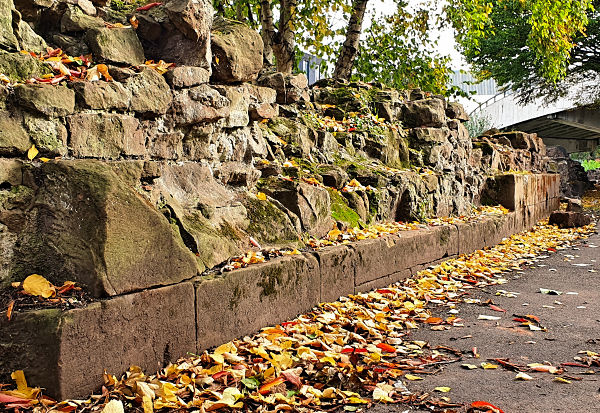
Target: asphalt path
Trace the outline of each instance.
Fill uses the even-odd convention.
[[[572,412],[600,412],[600,366],[587,368],[566,366],[562,375],[543,372],[526,372],[533,380],[516,380],[517,373],[501,366],[495,369],[482,369],[481,363],[489,362],[498,365],[493,359],[506,359],[519,366],[535,363],[542,363],[560,367],[562,363],[577,362],[576,357],[586,357],[581,351],[600,353],[600,236],[596,234],[572,247],[552,253],[522,271],[507,274],[508,284],[469,290],[470,298],[486,302],[490,300],[506,313],[491,310],[489,305],[461,303],[457,305],[458,316],[464,320],[464,327],[455,327],[442,331],[435,331],[427,327],[412,331],[408,339],[428,341],[431,348],[445,346],[460,350],[463,355],[460,361],[442,366],[436,374],[424,375],[421,381],[403,380],[410,392],[429,392],[437,398],[446,397],[452,402],[463,403],[468,407],[473,401],[486,401],[500,408],[506,413]],[[402,406],[377,405],[365,410],[371,413],[431,411]],[[533,315],[539,318],[539,325],[548,331],[534,331],[514,320],[514,315]],[[433,309],[433,316],[448,317],[449,308],[445,306]],[[501,317],[496,321],[480,320],[479,315]],[[435,387],[450,387],[448,394],[434,391]],[[499,290],[517,293],[512,296],[496,295]],[[540,289],[552,290],[560,295],[541,293]],[[477,365],[477,369],[465,369],[462,364]],[[465,412],[467,407],[447,410],[454,412]],[[570,383],[556,381],[556,377],[566,378]],[[478,358],[473,356],[473,347],[477,348]]]

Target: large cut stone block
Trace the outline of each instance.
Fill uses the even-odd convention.
[[[103,383],[103,371],[119,375],[133,365],[141,366],[148,373],[155,372],[168,363],[191,352],[196,353],[194,302],[194,287],[190,282],[131,294],[90,304],[86,307],[63,312],[57,309],[39,310],[15,314],[10,322],[4,316],[0,321],[0,382],[10,382],[10,372],[22,368],[30,385],[43,387],[48,395],[58,399],[87,397],[91,392],[98,391]]]
[[[320,298],[320,302],[330,302],[335,301],[341,296],[345,296],[354,292],[354,282],[355,272],[353,256],[355,251],[345,246],[335,246],[313,253],[318,258],[321,275]]]
[[[11,271],[13,281],[19,281],[33,273],[41,274],[59,286],[66,280],[79,282],[94,296],[118,295],[146,288],[172,284],[195,276],[198,271],[195,255],[184,245],[178,231],[168,220],[136,192],[122,172],[118,176],[109,164],[91,160],[47,162],[32,171],[37,187],[32,189],[32,207],[20,212],[21,225],[16,230],[19,237],[19,245],[15,250]]]
[[[199,350],[218,345],[234,338],[250,334],[265,326],[282,322],[293,318],[303,312],[307,311],[319,302],[320,278],[318,263],[313,256],[308,254],[283,257],[266,263],[254,265],[247,268],[226,273],[223,277],[200,281],[196,288],[197,306],[197,341]]]
[[[377,279],[420,265],[429,264],[437,260],[454,256],[458,254],[458,246],[459,240],[458,231],[455,226],[444,226],[425,230],[400,232],[398,236],[391,236],[370,240],[361,241],[351,246],[356,252],[355,257],[355,266],[356,270],[355,285],[359,286]]]

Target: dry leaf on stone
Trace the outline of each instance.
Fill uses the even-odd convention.
[[[22,286],[24,291],[29,294],[36,296],[40,296],[44,298],[49,298],[55,295],[56,293],[55,287],[47,280],[43,276],[36,274],[32,274],[25,279]]]

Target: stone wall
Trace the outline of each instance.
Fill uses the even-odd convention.
[[[535,174],[545,170],[545,147],[538,137],[515,132],[471,140],[462,122],[468,119],[460,105],[418,90],[396,91],[377,84],[323,80],[309,88],[305,76],[274,73],[262,68],[262,40],[257,33],[236,22],[214,20],[210,1],[169,0],[160,5],[127,17],[98,0],[1,1],[0,26],[0,73],[6,81],[0,87],[0,294],[32,273],[39,273],[55,284],[76,280],[94,301],[85,309],[16,312],[11,322],[1,319],[0,374],[23,367],[34,383],[46,387],[59,397],[88,392],[99,383],[81,372],[96,367],[119,372],[136,363],[153,370],[173,358],[294,315],[321,301],[397,280],[438,259],[478,248],[529,226],[554,207],[554,177]],[[439,234],[425,233],[411,245],[426,259],[414,263],[396,247],[392,261],[385,249],[405,241],[379,240],[281,259],[216,278],[207,271],[246,251],[261,248],[303,247],[310,237],[323,237],[334,228],[360,227],[376,222],[421,220],[429,216],[468,215],[475,204],[504,202],[516,212],[487,227],[450,227],[451,249],[439,245]],[[88,72],[104,63],[112,80],[85,80],[75,73],[62,77],[63,68],[43,53],[46,46],[62,48],[68,55],[92,54]],[[533,193],[525,202],[509,204],[515,193]],[[32,352],[44,346],[44,367],[33,370],[40,357]],[[178,64],[165,71],[166,64],[143,63],[149,58]],[[258,304],[274,309],[266,315],[256,315]],[[32,145],[40,152],[28,160],[27,154]],[[525,171],[520,175],[506,178],[508,171]],[[502,199],[502,184],[512,195]],[[472,239],[480,228],[486,235]],[[175,338],[169,331],[186,331]],[[540,187],[522,184],[529,179]]]
[[[49,395],[60,399],[84,397],[101,387],[104,368],[111,373],[119,374],[135,364],[149,372],[155,371],[174,359],[190,352],[197,354],[208,348],[254,332],[262,327],[286,321],[322,302],[336,300],[339,296],[367,291],[386,286],[415,274],[422,269],[446,259],[499,243],[503,238],[529,228],[557,208],[560,200],[558,175],[532,174],[528,175],[506,175],[499,178],[504,189],[496,193],[506,206],[515,206],[515,210],[505,215],[490,216],[475,221],[401,232],[397,234],[280,258],[222,274],[188,280],[173,285],[125,294],[72,310],[46,309],[15,314],[12,321],[0,317],[0,381],[16,369],[24,369],[30,384],[45,387]]]

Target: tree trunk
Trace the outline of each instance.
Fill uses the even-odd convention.
[[[260,3],[261,31],[261,35],[264,44],[263,61],[266,66],[273,66],[273,44],[276,33],[273,20],[273,15],[271,7],[271,0],[261,0]]]
[[[346,38],[336,64],[333,75],[334,78],[349,80],[351,75],[354,61],[358,52],[359,43],[363,20],[368,0],[354,0],[353,9],[349,22]]]
[[[293,71],[295,63],[295,35],[292,22],[296,10],[297,0],[280,0],[281,7],[278,31],[273,40],[272,46],[276,60],[277,70],[286,74],[289,74]]]
[[[261,31],[260,33],[264,44],[263,61],[264,66],[272,67],[273,63],[273,59],[272,40],[275,34],[272,11],[270,7],[270,0],[261,0],[259,9],[261,25]]]

